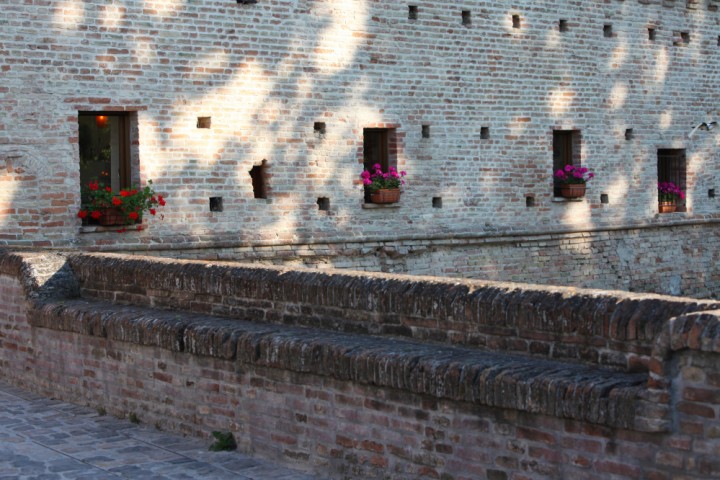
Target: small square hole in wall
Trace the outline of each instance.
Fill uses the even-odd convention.
[[[470,26],[472,22],[471,21],[471,12],[468,10],[463,10],[461,14],[462,18],[462,25],[466,26]]]
[[[428,125],[422,125],[422,129],[421,134],[422,134],[422,138],[430,138],[430,126]]]
[[[605,24],[603,27],[603,34],[605,38],[612,38],[613,34],[613,29],[612,25],[608,24]]]
[[[567,32],[568,30],[568,24],[567,20],[563,19],[562,19],[560,20],[559,21],[559,31],[562,32]]]
[[[656,40],[657,32],[655,28],[648,28],[648,40],[653,41],[655,41]]]
[[[408,8],[408,19],[411,20],[417,20],[418,16],[418,7],[414,5],[409,5]]]
[[[526,196],[526,207],[535,207],[536,203],[535,202],[535,197],[533,196]]]
[[[237,0],[237,4],[251,5],[257,3],[257,0]]]
[[[720,36],[718,36],[717,39],[717,45],[720,46]]]
[[[633,139],[634,137],[634,133],[633,129],[626,129],[625,132],[625,140],[629,141]]]
[[[329,211],[330,207],[330,202],[329,198],[325,197],[319,197],[317,200],[318,209],[321,211]]]
[[[223,212],[223,198],[221,197],[210,197],[209,200],[209,207],[211,212]]]
[[[197,128],[202,129],[207,129],[211,128],[211,117],[198,117],[197,120]]]
[[[689,32],[681,32],[680,35],[681,43],[684,44],[689,44],[690,42],[690,36]]]
[[[442,197],[433,197],[432,200],[432,207],[435,208],[442,208]]]
[[[324,136],[326,133],[326,123],[322,122],[315,122],[314,125],[314,131],[315,135],[320,136]]]
[[[609,198],[608,194],[603,194],[605,193],[601,194],[600,199],[601,204],[609,204]]]
[[[481,139],[489,139],[490,137],[490,132],[489,127],[481,127],[480,136]]]
[[[521,28],[521,20],[519,15],[512,15],[512,24],[513,28],[517,29]]]
[[[715,190],[716,189],[712,188],[708,190],[708,197],[710,198],[714,198],[716,197]]]

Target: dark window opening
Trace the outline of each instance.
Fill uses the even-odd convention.
[[[422,138],[430,138],[430,126],[428,125],[422,125],[422,129],[421,134],[422,134]]]
[[[471,12],[467,10],[463,11],[462,12],[462,25],[466,26],[470,26],[472,22],[471,21]]]
[[[535,202],[535,197],[533,196],[526,196],[526,207],[531,208],[529,207],[533,207],[536,205]]]
[[[562,169],[567,165],[580,165],[581,161],[581,135],[579,130],[553,130],[553,172]],[[558,196],[558,192],[555,188],[554,196]]]
[[[210,197],[209,200],[209,207],[211,212],[223,212],[223,198],[221,197]]]
[[[657,33],[655,28],[648,28],[648,39],[651,41],[655,41],[656,39],[656,33]]]
[[[605,24],[603,27],[603,33],[605,38],[611,38],[613,35],[613,30],[612,25],[608,24]]]
[[[521,27],[521,23],[520,16],[518,15],[512,15],[512,24],[513,28],[518,29]]]
[[[601,194],[601,199],[600,197],[601,204],[609,204],[609,198],[608,194],[603,194],[605,193]]]
[[[480,136],[481,139],[489,139],[490,137],[490,132],[489,127],[481,127]]]
[[[251,177],[254,196],[257,199],[267,199],[267,161],[263,159],[262,164],[253,166],[249,173]]]
[[[325,197],[321,197],[317,199],[318,210],[323,211],[329,211],[330,207],[330,202],[329,198]]]
[[[716,189],[712,188],[708,190],[708,197],[711,198],[715,198],[716,196],[715,190]]]
[[[87,185],[91,181],[97,181],[117,192],[121,189],[131,187],[133,181],[131,167],[130,114],[122,112],[80,112],[78,118],[78,133],[80,172],[80,180],[82,185]]]
[[[634,137],[634,133],[633,129],[626,129],[625,132],[625,139],[628,141],[632,140]]]
[[[200,129],[207,129],[211,128],[211,117],[198,117],[196,126]]]
[[[440,197],[433,197],[432,200],[432,207],[435,208],[442,208],[442,198]]]
[[[408,19],[413,20],[417,20],[418,16],[418,7],[414,5],[410,5],[409,7],[408,5]]]
[[[559,21],[559,31],[562,32],[567,32],[568,30],[568,24],[567,20],[563,19],[562,19],[560,20]]]
[[[237,0],[237,4],[250,5],[252,5],[258,3],[257,0]]]
[[[313,127],[314,129],[314,133],[319,136],[324,136],[326,133],[326,123],[322,122],[315,122]]]
[[[686,153],[684,149],[659,149],[657,154],[658,162],[658,182],[671,182],[676,186],[684,193],[686,192]],[[677,211],[685,211],[685,199],[677,199]]]

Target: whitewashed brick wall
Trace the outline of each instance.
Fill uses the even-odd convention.
[[[614,228],[653,223],[660,225],[717,217],[720,205],[707,191],[720,188],[717,131],[700,132],[690,141],[686,136],[694,124],[719,117],[720,1],[481,1],[260,0],[256,5],[239,5],[234,1],[128,0],[115,2],[74,0],[18,2],[0,1],[0,243],[57,246],[218,245],[265,243],[284,245],[320,240],[339,242],[429,234],[463,235]],[[164,220],[151,219],[145,232],[80,233],[79,209],[78,111],[125,110],[138,112],[140,177],[153,179],[168,199]],[[363,127],[393,123],[403,135],[398,162],[410,175],[399,209],[364,210],[360,178]],[[582,203],[552,202],[552,129],[582,130],[582,162],[597,173]],[[657,216],[656,157],[657,148],[688,149],[688,212]],[[265,158],[270,166],[269,199],[254,199],[248,171]],[[209,212],[210,197],[223,196],[224,213]],[[212,116],[212,129],[196,129],[198,116]],[[314,135],[314,121],[328,125],[324,139]],[[331,199],[328,213],[317,209],[318,196]],[[673,45],[681,31],[689,33],[689,45]],[[471,11],[472,26],[461,25],[461,11]],[[408,5],[418,6],[418,20],[408,20]],[[430,125],[430,138],[421,138],[421,125]],[[536,207],[526,207],[525,196],[535,196]],[[432,208],[432,197],[442,197],[442,208]],[[480,139],[481,127],[489,127],[490,139]],[[568,32],[559,32],[559,19],[567,20]],[[604,37],[603,25],[612,25],[612,38]],[[656,40],[649,41],[647,28],[656,28]],[[512,15],[520,16],[520,29],[512,27]],[[634,129],[634,140],[624,139],[627,128]],[[609,204],[600,204],[600,194],[608,194]]]

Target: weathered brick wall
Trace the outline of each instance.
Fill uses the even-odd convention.
[[[651,353],[654,341],[669,318],[686,313],[719,308],[717,302],[649,295],[501,283],[335,271],[321,272],[191,261],[166,260],[110,254],[71,255],[69,262],[85,297],[135,306],[146,306],[186,310],[202,315],[214,315],[273,323],[331,329],[343,332],[399,336],[429,341],[605,365],[632,371],[643,370]]]
[[[719,188],[716,131],[685,138],[690,129],[718,107],[717,1],[497,2],[418,2],[418,20],[409,20],[407,3],[360,0],[352,2],[284,0],[246,5],[224,0],[193,2],[127,0],[121,3],[70,0],[63,2],[2,2],[3,22],[0,31],[0,168],[0,242],[17,244],[152,245],[179,246],[217,241],[290,245],[319,240],[331,243],[437,233],[540,232],[562,229],[610,228],[648,222],[662,224],[717,216],[717,199],[708,197],[708,189]],[[137,113],[140,177],[153,179],[170,200],[164,220],[152,219],[146,231],[123,234],[79,234],[78,111],[128,110]],[[398,163],[410,173],[400,209],[363,209],[359,177],[363,126],[395,125],[402,137]],[[582,130],[582,162],[597,172],[584,202],[552,202],[552,129]],[[656,149],[687,148],[689,212],[656,217]],[[254,199],[248,170],[266,158],[270,167],[268,200]],[[223,196],[225,212],[209,212],[209,198]],[[212,116],[212,129],[196,129],[199,116]],[[320,120],[328,126],[324,137],[316,136],[312,125]],[[317,197],[330,198],[330,211],[318,211]],[[461,10],[470,11],[473,25],[461,26]],[[689,45],[674,45],[681,31],[689,33]],[[430,138],[421,138],[422,124],[430,125]],[[648,40],[647,27],[656,28],[657,40]],[[525,197],[534,195],[536,207],[525,207]],[[442,208],[432,208],[432,197],[442,197]],[[521,28],[512,28],[511,15],[518,14]],[[559,19],[567,20],[568,32],[559,32]],[[612,37],[602,35],[605,24],[612,25]],[[627,128],[634,129],[634,140],[624,139]],[[481,128],[489,128],[489,139],[481,138]]]
[[[623,343],[642,343],[640,332],[644,319],[665,313],[666,321],[656,326],[648,386],[611,387],[614,376],[623,383],[645,375],[607,370],[604,382],[591,380],[601,371],[567,363],[563,368],[536,360],[510,370],[505,357],[497,355],[492,367],[470,383],[472,375],[447,367],[463,363],[459,355],[448,356],[444,348],[430,342],[429,353],[414,361],[408,345],[392,338],[393,354],[383,353],[386,346],[381,336],[364,337],[363,343],[351,347],[352,336],[313,333],[311,329],[211,318],[205,314],[180,311],[152,311],[143,306],[171,296],[180,308],[217,301],[215,296],[236,295],[243,307],[242,291],[252,292],[259,303],[241,318],[258,318],[260,304],[281,306],[283,298],[311,317],[311,303],[337,304],[339,310],[370,295],[378,315],[388,314],[384,309],[415,309],[443,319],[448,305],[462,302],[462,287],[472,284],[489,295],[493,286],[461,281],[457,285],[438,279],[413,279],[381,275],[364,277],[353,274],[308,272],[90,255],[68,257],[76,278],[70,276],[62,255],[23,253],[0,255],[0,361],[2,377],[57,398],[103,407],[115,415],[136,414],[143,423],[201,436],[214,429],[234,431],[242,449],[339,478],[551,479],[670,478],[708,479],[720,476],[717,465],[720,326],[716,310],[671,316],[703,308],[717,309],[716,303],[617,293],[618,308],[612,312],[611,293],[576,291],[577,301],[566,288],[554,312],[542,297],[561,292],[518,285],[506,291],[495,285],[493,306],[512,310],[513,291],[517,291],[516,315],[532,311],[552,324],[560,310],[604,307],[615,322],[597,336],[613,338],[620,326],[628,334]],[[525,407],[499,408],[488,403],[491,399],[458,400],[454,386],[497,381],[494,399],[519,395],[530,364],[539,369],[536,396]],[[95,281],[98,287],[115,285],[116,301],[131,300],[136,306],[119,308],[93,299],[88,284]],[[624,410],[664,421],[617,428],[611,415]],[[583,401],[611,388],[615,391],[598,404]],[[435,305],[434,288],[443,289],[447,305]],[[414,380],[396,388],[402,369]],[[351,366],[341,378],[329,372],[346,364]],[[585,404],[587,421],[575,419]],[[517,391],[499,389],[500,384],[517,386]],[[136,278],[134,286],[122,278]]]
[[[580,232],[568,234],[459,236],[430,238],[421,234],[398,240],[359,241],[338,243],[313,243],[274,245],[230,246],[220,243],[213,248],[165,249],[162,245],[144,246],[128,252],[179,258],[211,260],[233,260],[271,265],[304,266],[321,269],[338,268],[488,280],[534,283],[679,295],[701,298],[717,298],[720,293],[720,274],[716,267],[720,262],[720,233],[715,222],[676,225],[670,228],[654,227]]]

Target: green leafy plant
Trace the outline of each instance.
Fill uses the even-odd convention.
[[[232,432],[227,432],[213,431],[212,434],[216,440],[209,448],[210,451],[231,451],[237,449],[237,445]]]

